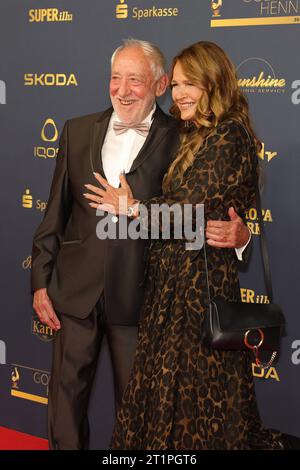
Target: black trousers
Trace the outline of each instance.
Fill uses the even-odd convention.
[[[104,308],[104,300],[102,296],[89,316],[84,319],[78,319],[68,315],[60,314],[61,330],[56,333],[53,345],[53,357],[51,378],[49,386],[48,417],[48,436],[50,449],[73,450],[89,449],[89,437],[88,408],[91,391],[94,379],[103,338],[106,333],[111,356],[114,378],[116,408],[120,405],[131,371],[136,347],[137,333],[137,327],[133,326],[110,325],[106,320]]]

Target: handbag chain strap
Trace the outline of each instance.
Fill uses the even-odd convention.
[[[256,165],[253,163],[253,176],[255,187],[256,206],[257,212],[258,221],[260,233],[260,244],[263,266],[264,276],[267,294],[270,303],[274,302],[273,301],[273,294],[272,281],[269,258],[266,236],[263,220],[261,200],[256,169]],[[242,127],[247,135],[249,143],[250,150],[254,163],[257,158],[257,154],[254,141],[250,137],[249,133],[245,126]],[[204,240],[204,256],[206,271],[206,278],[208,293],[209,303],[211,300],[209,285],[208,269],[206,249],[206,244]]]
[[[256,205],[258,221],[260,232],[260,245],[263,264],[264,276],[266,289],[268,298],[270,303],[274,302],[273,301],[273,292],[271,272],[270,265],[265,229],[263,219],[261,200],[257,174],[256,170],[256,166],[254,164],[253,169],[253,175],[255,186]],[[249,133],[246,128],[244,128],[247,134],[248,138],[250,142],[250,149],[252,153],[253,159],[257,159],[257,154],[254,141],[250,139]]]
[[[254,164],[253,169],[253,174],[255,186],[256,205],[258,221],[260,232],[260,246],[263,265],[264,277],[267,295],[270,303],[274,302],[273,301],[273,292],[272,281],[269,257],[267,242],[264,224],[263,220],[263,216],[257,171],[256,172],[256,167]],[[277,351],[273,351],[271,357],[267,363],[263,364],[259,358],[259,347],[253,347],[253,352],[255,356],[255,362],[257,366],[264,370],[268,369],[271,366],[277,355]],[[243,126],[248,138],[250,146],[250,150],[252,154],[253,162],[257,157],[255,142],[250,137],[247,129]]]
[[[257,155],[255,143],[250,137],[249,133],[245,126],[242,126],[248,138],[250,151],[253,159],[253,176],[255,187],[255,193],[257,214],[260,233],[260,244],[263,266],[266,289],[269,301],[271,304],[273,301],[273,293],[271,273],[267,243],[263,219],[261,200],[259,188],[258,179],[255,162]],[[263,339],[259,346],[253,346],[247,345],[247,337],[249,330],[245,334],[245,342],[246,346],[253,350],[255,358],[256,365],[262,369],[268,369],[273,362],[277,354],[276,350],[273,352],[270,359],[266,364],[262,364],[258,355],[259,351],[259,347],[263,341]],[[206,242],[204,239],[204,257],[206,272],[206,278],[209,306],[211,309],[211,298],[209,284],[208,268],[206,248]],[[261,333],[263,337],[263,332],[261,332]]]

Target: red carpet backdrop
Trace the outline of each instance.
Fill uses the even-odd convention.
[[[66,119],[104,109],[109,105],[108,84],[110,73],[110,56],[122,39],[130,36],[155,42],[162,48],[168,60],[183,47],[199,40],[211,40],[223,47],[237,66],[240,83],[249,100],[256,129],[263,143],[260,159],[264,172],[263,204],[265,225],[268,235],[275,291],[275,301],[281,305],[288,320],[279,359],[270,370],[262,374],[253,366],[260,409],[265,425],[300,436],[299,372],[300,366],[299,266],[300,142],[299,122],[300,106],[300,57],[297,51],[300,38],[300,0],[214,0],[38,0],[2,0],[0,7],[0,85],[1,217],[1,253],[0,382],[0,425],[45,438],[47,393],[50,376],[52,330],[40,324],[34,314],[29,285],[32,235],[44,214],[57,151],[59,134]],[[107,449],[113,422],[113,387],[108,353],[105,348],[101,356],[90,411],[92,449]],[[249,302],[267,302],[259,259],[258,242],[259,234],[256,211],[253,207],[248,214],[248,223],[253,235],[254,248],[249,269],[241,274],[242,298]],[[159,102],[165,111],[169,109],[170,98],[169,93]]]

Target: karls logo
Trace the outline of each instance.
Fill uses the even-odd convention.
[[[28,19],[30,23],[35,22],[69,22],[73,20],[73,14],[72,14],[67,11],[60,11],[56,8],[48,8],[46,9],[30,9],[28,13]]]
[[[38,337],[41,341],[47,342],[52,341],[54,337],[54,332],[52,328],[46,325],[42,324],[36,316],[33,316],[31,326],[31,333]]]
[[[116,6],[116,18],[119,19],[126,19],[128,16],[128,6],[125,2],[125,0],[119,0],[119,2]]]
[[[41,211],[39,212],[44,212],[47,206],[47,202],[39,199],[36,200],[35,205],[34,207],[33,204],[33,197],[30,191],[31,190],[27,188],[22,196],[22,207],[28,209],[33,209],[31,208],[35,207],[35,209]]]
[[[221,14],[220,12],[223,2],[222,0],[211,0],[211,6],[212,14],[213,18],[217,18],[221,16]]]
[[[248,210],[247,209],[245,216],[247,221],[247,225],[253,235],[259,235],[260,233],[259,225],[258,221],[257,212],[256,208],[252,208]],[[263,221],[265,222],[269,222],[269,223],[273,222],[272,215],[270,209],[262,209]]]
[[[179,15],[179,9],[171,7],[165,8],[160,8],[154,5],[150,8],[143,8],[133,7],[131,11],[130,11],[127,3],[123,0],[119,0],[116,6],[116,13],[115,15],[117,19],[127,19],[130,14],[132,19],[140,20],[147,19],[152,19],[166,17],[175,17]]]
[[[6,104],[6,85],[4,81],[2,80],[0,80],[0,104]]]
[[[48,143],[52,143],[57,141],[59,135],[57,127],[53,119],[48,117],[42,127],[41,133],[41,137],[42,141]],[[50,158],[55,158],[57,155],[59,149],[58,146],[48,145],[39,145],[34,147],[34,157],[43,158],[45,159]]]
[[[273,67],[267,60],[261,58],[253,57],[254,58],[249,58],[240,63],[237,68],[238,78],[239,76],[238,83],[239,85],[245,93],[259,93],[263,94],[268,93],[284,93],[286,84],[285,79],[277,77]]]
[[[300,80],[296,80],[294,81],[293,81],[291,86],[292,90],[296,90],[294,91],[293,91],[291,96],[291,100],[294,105],[299,105],[300,103]]]
[[[39,74],[35,73],[25,73],[24,76],[24,86],[57,86],[61,87],[66,86],[78,86],[77,80],[74,74],[67,75],[63,73],[58,73],[54,74],[50,73],[43,73]]]
[[[2,363],[2,365],[6,364],[6,345],[4,341],[2,340],[0,340],[0,366]]]

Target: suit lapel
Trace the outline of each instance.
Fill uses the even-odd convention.
[[[109,123],[113,110],[113,108],[109,108],[109,109],[103,112],[98,119],[94,124],[91,131],[90,144],[90,159],[91,167],[93,172],[99,172],[106,179],[103,168],[101,153],[101,151],[104,141]]]
[[[170,128],[170,122],[168,117],[157,105],[152,124],[148,135],[143,145],[133,163],[129,172],[127,173],[131,173],[134,171],[154,152],[156,147],[164,137]],[[91,167],[93,172],[99,172],[105,179],[106,177],[103,168],[101,153],[109,122],[114,108],[110,108],[103,112],[94,124],[91,131],[90,146],[90,159]]]

